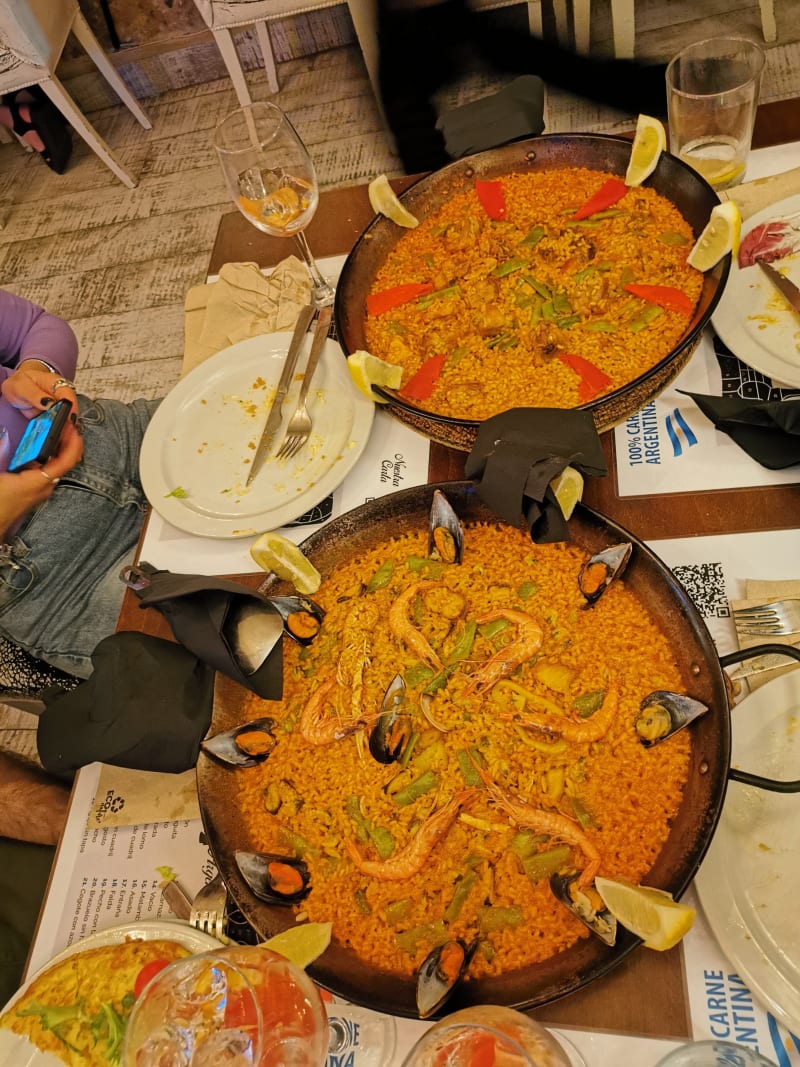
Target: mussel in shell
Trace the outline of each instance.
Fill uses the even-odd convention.
[[[706,705],[686,695],[665,691],[654,691],[641,701],[640,710],[634,723],[635,730],[643,747],[650,747],[666,739],[704,714],[709,710]]]
[[[433,949],[421,964],[418,972],[416,994],[417,1007],[420,1018],[425,1019],[434,1014],[447,1000],[465,972],[474,953],[475,945],[469,946],[460,938],[447,941]]]
[[[369,751],[377,762],[388,765],[398,760],[410,737],[412,731],[411,716],[404,710],[406,686],[402,676],[398,674],[391,682],[383,699],[381,711],[369,735]]]
[[[269,853],[255,853],[235,851],[235,860],[239,870],[248,886],[255,896],[266,903],[291,905],[303,899],[310,892],[310,873],[306,864],[295,857]]]
[[[274,606],[283,619],[284,632],[301,645],[309,645],[319,633],[325,614],[324,610],[314,601],[303,595],[270,597],[268,602]]]
[[[445,563],[459,564],[462,558],[463,548],[463,528],[455,512],[444,494],[438,488],[434,493],[430,514],[429,527],[429,541],[428,552],[430,557]]]
[[[550,879],[550,886],[557,899],[563,904],[597,937],[607,945],[612,946],[616,943],[617,922],[606,906],[593,884],[584,887],[577,884],[578,875],[574,873],[554,873]]]
[[[614,579],[621,575],[629,562],[632,552],[632,543],[624,542],[617,545],[611,546],[592,556],[581,567],[578,578],[579,589],[590,605],[594,604],[605,591]]]
[[[201,742],[201,748],[209,755],[221,762],[230,766],[244,768],[254,766],[268,758],[276,743],[272,732],[276,722],[270,718],[260,718],[250,722],[242,724],[231,730],[217,734]]]

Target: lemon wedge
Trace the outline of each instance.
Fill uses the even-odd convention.
[[[595,886],[607,908],[618,922],[643,940],[645,946],[662,952],[675,946],[692,927],[696,912],[694,908],[675,901],[670,894],[654,888],[634,885],[627,882],[596,877]]]
[[[729,184],[739,177],[745,169],[745,164],[725,159],[720,159],[681,155],[681,159],[696,171],[713,186],[720,186]]]
[[[377,403],[389,402],[372,391],[373,385],[394,389],[399,388],[402,378],[402,367],[385,361],[363,350],[357,350],[347,357],[347,364],[353,381],[360,391]]]
[[[567,466],[549,483],[565,519],[569,519],[582,496],[584,485],[584,479],[580,472],[571,466]]]
[[[662,153],[666,148],[666,132],[662,123],[656,118],[645,115],[639,115],[624,184],[632,187],[640,186],[654,170]]]
[[[402,227],[411,228],[418,226],[418,220],[403,206],[391,187],[386,174],[381,174],[368,185],[368,193],[370,204],[376,213],[382,214]]]
[[[687,264],[701,271],[706,271],[713,267],[723,256],[730,252],[734,254],[738,251],[741,233],[741,216],[735,201],[729,200],[714,207],[708,222],[687,258]]]
[[[309,922],[289,928],[260,943],[260,947],[266,948],[278,953],[297,966],[304,969],[322,955],[329,945],[331,940],[332,923]]]
[[[260,536],[250,548],[251,557],[264,571],[272,571],[281,578],[293,583],[298,592],[305,594],[311,594],[317,591],[321,583],[321,575],[295,544],[281,535],[274,532],[267,532]]]

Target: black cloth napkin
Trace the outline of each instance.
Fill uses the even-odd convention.
[[[465,476],[476,482],[477,491],[484,503],[510,524],[517,525],[524,520],[534,542],[543,543],[569,540],[568,526],[549,484],[566,466],[571,465],[585,475],[606,475],[607,466],[592,415],[582,410],[539,408],[515,408],[488,419],[479,426],[476,442],[466,461]]]
[[[521,139],[541,134],[544,128],[544,81],[535,75],[524,75],[515,79],[496,93],[445,112],[439,118],[436,125],[443,135],[448,156],[455,159]]]
[[[179,773],[196,765],[201,741],[210,726],[213,700],[214,670],[177,643],[135,632],[120,632],[100,641],[92,655],[93,672],[89,678],[70,691],[52,686],[41,694],[45,707],[37,726],[38,753],[45,769],[61,778],[70,778],[77,769],[95,760],[133,769]]]
[[[176,640],[205,662],[264,699],[282,699],[282,640],[278,639],[256,670],[251,671],[242,664],[236,650],[237,629],[243,612],[255,606],[279,621],[282,634],[282,621],[276,609],[258,592],[233,581],[200,575],[181,574],[156,569],[144,561],[122,573],[123,578],[140,599],[140,607],[155,607],[168,619]]]
[[[719,397],[678,390],[691,398],[717,429],[727,434],[752,458],[768,469],[781,470],[800,463],[800,399],[776,401],[755,401],[732,397]]]

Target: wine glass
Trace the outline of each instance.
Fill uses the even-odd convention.
[[[513,1009],[494,1005],[480,1005],[461,1010],[443,1018],[422,1035],[407,1055],[401,1067],[466,1067],[479,1062],[509,1062],[524,1067],[578,1067],[585,1064],[574,1046],[568,1049],[543,1027],[527,1016]]]
[[[304,232],[318,207],[319,193],[314,165],[305,146],[285,113],[272,103],[259,102],[233,111],[216,128],[213,140],[231,196],[244,217],[259,229],[273,236],[294,238],[312,280],[312,302],[318,307],[330,305],[334,299],[334,290],[321,273],[310,250]]]

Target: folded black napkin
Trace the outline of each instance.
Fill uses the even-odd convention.
[[[124,570],[122,577],[140,599],[140,607],[155,607],[168,619],[176,640],[205,662],[264,699],[282,699],[282,620],[276,608],[258,592],[236,582],[200,575],[179,574],[155,568],[141,561],[138,566]],[[259,615],[266,631],[263,655],[257,656],[255,666],[251,658],[246,663],[242,651],[244,630],[258,630]]]
[[[736,397],[717,397],[678,390],[691,398],[717,429],[727,434],[752,458],[768,469],[781,470],[800,463],[800,400],[762,401],[747,400]]]
[[[569,540],[568,526],[549,484],[566,466],[571,465],[585,475],[606,475],[607,467],[594,420],[587,411],[543,408],[516,408],[487,419],[479,427],[475,444],[466,461],[465,469],[466,477],[477,482],[477,491],[484,503],[510,524],[517,525],[524,520],[534,542],[543,543]]]
[[[447,153],[453,160],[513,141],[538,135],[544,130],[544,81],[535,75],[525,75],[515,79],[496,93],[445,112],[438,118],[437,125],[443,135]]]
[[[93,672],[90,677],[69,692],[53,686],[42,693],[45,709],[39,719],[37,730],[38,753],[45,769],[58,777],[70,778],[76,769],[94,761],[135,769],[179,773],[196,765],[201,740],[210,726],[213,700],[214,670],[177,643],[135,632],[120,632],[100,641],[92,655]]]

